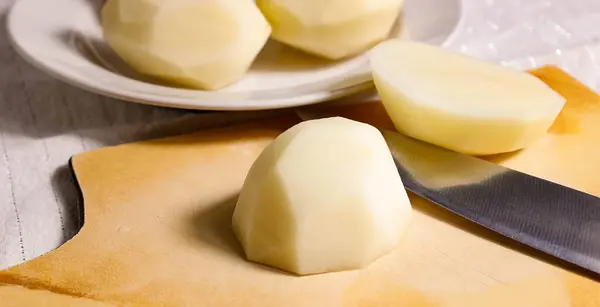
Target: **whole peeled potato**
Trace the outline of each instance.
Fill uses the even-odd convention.
[[[139,72],[174,83],[190,87],[211,90],[222,88],[235,82],[242,77],[266,42],[271,32],[270,26],[252,1],[228,0],[109,0],[102,9],[101,18],[105,39],[112,49],[127,63]]]
[[[257,4],[273,28],[272,38],[276,40],[315,55],[333,60],[349,57],[364,52],[378,43],[387,38],[398,16],[403,4],[403,0],[256,0]]]
[[[362,268],[394,249],[403,235],[411,216],[411,205],[385,140],[377,129],[369,125],[342,118],[335,117],[303,122],[289,129],[273,141],[261,154],[251,168],[241,191],[232,219],[234,232],[241,243],[248,259],[301,275],[313,274]]]

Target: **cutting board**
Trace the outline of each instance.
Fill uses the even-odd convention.
[[[415,212],[407,234],[395,251],[381,258],[366,269],[300,277],[246,261],[229,225],[235,201],[248,169],[264,147],[275,137],[299,120],[292,116],[269,121],[175,137],[106,148],[74,156],[72,164],[85,201],[85,225],[77,236],[55,251],[23,264],[0,272],[0,306],[103,306],[261,306],[319,306],[336,307],[377,306],[446,307],[487,306],[568,307],[600,306],[600,284],[580,272],[493,233],[412,195],[411,199]],[[487,157],[492,161],[600,196],[600,97],[558,69],[546,67],[532,72],[568,99],[568,103],[547,136],[529,148],[516,153]],[[339,114],[385,127],[391,126],[379,102],[330,109]],[[600,228],[596,225],[580,225],[584,227]]]

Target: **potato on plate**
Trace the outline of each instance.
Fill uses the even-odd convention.
[[[105,40],[109,45],[126,63],[139,72],[179,85],[208,90],[220,89],[237,81],[244,75],[270,36],[271,27],[252,1],[227,0],[109,0],[104,6],[101,16]]]
[[[276,40],[312,54],[332,60],[336,60],[356,55],[367,50],[388,37],[403,5],[403,0],[256,0],[257,4],[273,28],[272,37]]]

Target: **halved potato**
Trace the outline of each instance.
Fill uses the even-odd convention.
[[[487,155],[514,151],[528,146],[545,134],[560,112],[566,100],[540,80],[528,73],[486,62],[441,48],[420,43],[396,40],[389,40],[372,49],[371,65],[374,80],[382,102],[395,126],[399,131],[409,136],[463,153],[478,155]]]

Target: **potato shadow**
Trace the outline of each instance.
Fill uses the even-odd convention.
[[[101,39],[94,37],[90,37],[73,30],[65,30],[56,33],[57,39],[64,45],[100,68],[110,71],[115,74],[130,79],[152,84],[157,86],[166,87],[196,90],[181,84],[174,83],[164,80],[160,80],[151,76],[145,75],[138,72],[131,67],[111,49],[109,45]]]
[[[196,211],[190,215],[187,221],[187,236],[211,247],[225,256],[237,259],[237,260],[255,268],[269,271],[275,273],[293,276],[298,276],[288,272],[247,260],[244,251],[233,230],[232,225],[232,216],[238,199],[238,195],[233,195],[202,210]]]
[[[244,258],[245,256],[243,249],[236,237],[231,226],[233,213],[239,195],[233,195],[202,210],[196,211],[189,217],[188,226],[188,235],[192,238],[196,239],[211,246],[216,250],[223,252],[223,254],[239,258]]]
[[[250,69],[250,71],[262,72],[282,72],[292,71],[296,72],[306,70],[310,70],[326,68],[325,67],[338,64],[346,60],[338,61],[333,61],[318,57],[304,52],[276,41],[270,39],[257,56]]]

